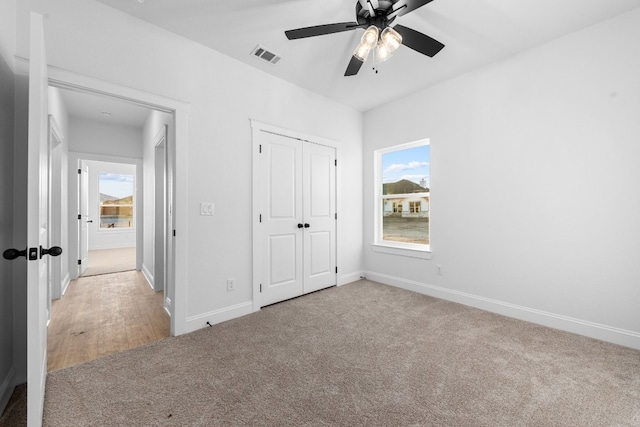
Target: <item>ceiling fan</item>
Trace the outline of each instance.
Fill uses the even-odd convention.
[[[372,50],[374,50],[375,59],[379,62],[386,60],[402,44],[422,54],[432,57],[444,47],[442,43],[424,34],[399,24],[391,27],[392,22],[398,17],[413,11],[434,0],[357,0],[356,5],[356,22],[346,22],[314,26],[285,31],[286,37],[291,40],[317,36],[353,30],[361,28],[365,31],[346,69],[345,76],[351,76],[356,75]]]

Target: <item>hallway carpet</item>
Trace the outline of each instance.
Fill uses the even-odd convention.
[[[160,341],[49,374],[44,415],[44,426],[251,426],[635,426],[640,425],[640,351],[574,335],[368,281],[361,281],[276,304],[251,315],[205,328],[189,334]]]

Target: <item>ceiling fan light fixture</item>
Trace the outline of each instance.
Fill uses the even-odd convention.
[[[360,42],[356,48],[353,55],[358,59],[363,62],[365,62],[368,56],[370,51],[375,47],[378,39],[378,28],[374,26],[369,26],[365,32],[362,36]]]
[[[392,54],[402,43],[402,36],[396,31],[392,27],[387,27],[381,32],[380,40]]]
[[[368,48],[373,48],[376,44],[378,40],[379,31],[377,27],[371,24],[367,29],[361,38],[360,45],[366,45],[370,47]]]
[[[402,43],[402,38],[400,34],[390,27],[388,27],[383,30],[377,45],[375,57],[378,63],[383,62],[390,58]]]

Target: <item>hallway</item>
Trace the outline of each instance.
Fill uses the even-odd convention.
[[[154,292],[138,270],[80,278],[72,282],[63,298],[52,302],[52,317],[48,329],[48,371],[52,371],[139,346],[154,341],[169,337],[170,333],[170,319],[163,307],[163,292]]]

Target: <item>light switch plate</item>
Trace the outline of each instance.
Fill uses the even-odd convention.
[[[200,210],[200,214],[203,216],[210,216],[214,215],[214,203],[212,202],[201,202]]]

